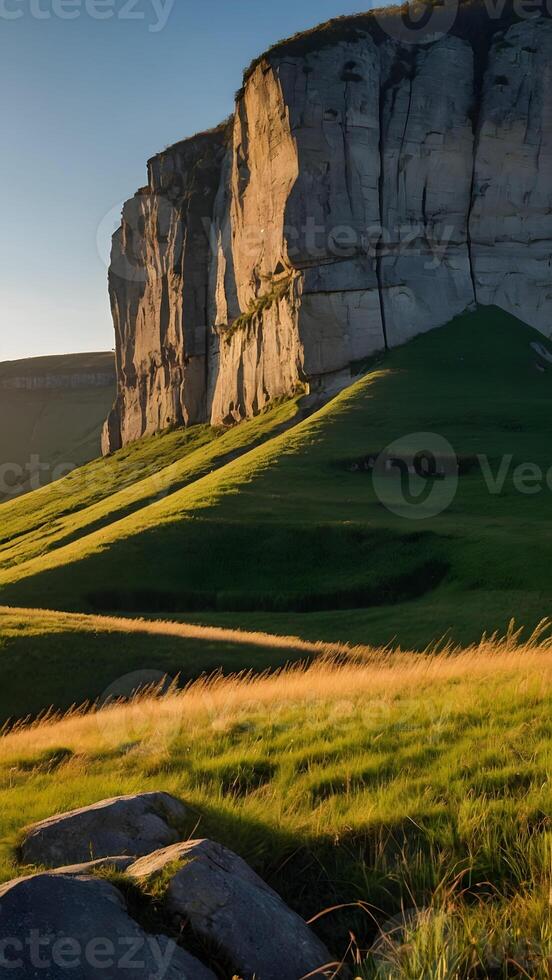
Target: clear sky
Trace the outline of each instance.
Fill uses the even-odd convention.
[[[169,143],[218,123],[230,113],[244,66],[273,42],[334,16],[355,11],[355,0],[98,0],[0,0],[0,119],[2,150],[0,157],[0,360],[43,354],[108,349],[114,344],[106,287],[108,238],[118,223],[121,203],[145,183],[146,159]]]

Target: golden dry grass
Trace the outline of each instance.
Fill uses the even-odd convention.
[[[464,649],[447,645],[420,653],[382,648],[306,642],[294,637],[283,637],[178,623],[48,612],[53,618],[83,628],[202,638],[237,639],[242,643],[300,649],[316,660],[258,674],[248,670],[228,677],[218,673],[192,682],[181,691],[174,689],[160,697],[156,691],[142,693],[132,700],[95,709],[88,706],[76,706],[62,716],[53,712],[5,731],[0,741],[0,762],[14,753],[39,752],[61,742],[79,752],[98,739],[98,719],[115,742],[118,729],[128,731],[130,718],[151,716],[158,731],[175,728],[176,720],[198,728],[216,719],[232,719],[261,711],[363,701],[392,704],[397,698],[423,697],[425,692],[435,692],[449,685],[466,683],[478,685],[488,679],[495,682],[498,674],[506,686],[515,681],[520,693],[536,687],[543,696],[552,690],[552,637],[548,636],[550,625],[545,619],[526,641],[520,642],[521,631],[512,625],[506,637],[490,636]],[[32,617],[45,618],[43,610],[16,610]],[[15,611],[0,607],[0,617]]]
[[[154,670],[159,675],[179,679],[179,686],[195,678],[221,671],[228,675],[237,673],[246,668],[258,672],[292,663],[327,657],[349,656],[349,648],[340,644],[314,642],[290,636],[182,623],[64,613],[39,609],[0,607],[0,723],[28,717],[40,717],[52,706],[63,712],[75,704],[94,703],[114,683],[137,671]]]
[[[356,974],[363,977],[458,980],[485,976],[510,977],[514,960],[526,973],[513,974],[547,980],[552,947],[549,894],[552,877],[550,758],[552,686],[552,644],[545,621],[526,642],[512,626],[505,637],[490,636],[465,649],[445,647],[416,654],[401,650],[315,646],[304,650],[311,662],[260,674],[214,675],[162,696],[144,696],[96,710],[76,710],[4,733],[0,741],[0,876],[5,880],[21,873],[14,850],[24,825],[52,814],[117,794],[163,789],[187,802],[191,819],[181,833],[212,837],[241,854],[307,919],[332,906],[344,905],[315,922],[338,958],[350,947],[354,949]],[[403,947],[392,942],[376,957],[369,951],[379,927],[405,909],[421,910]],[[77,616],[91,628],[193,630],[199,627]]]
[[[307,655],[336,655],[350,651],[351,647],[345,644],[306,641],[297,637],[276,635],[262,632],[204,626],[195,624],[158,620],[79,614],[36,609],[18,608],[0,605],[0,627],[15,616],[25,618],[30,624],[34,621],[39,628],[54,626],[70,631],[75,629],[91,631],[118,632],[175,637],[187,639],[210,640],[223,643],[232,642],[260,647],[301,650]],[[370,651],[369,647],[357,647],[358,651]]]

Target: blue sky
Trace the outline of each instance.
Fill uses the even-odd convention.
[[[354,0],[195,0],[0,0],[0,120],[3,148],[0,157],[0,360],[36,355],[112,348],[114,343],[107,297],[105,252],[123,200],[145,182],[146,158],[174,141],[215,124],[231,112],[244,65],[274,41],[339,14],[355,12]]]

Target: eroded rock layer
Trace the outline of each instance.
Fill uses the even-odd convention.
[[[233,120],[216,130],[182,142],[150,161],[148,186],[125,205],[121,227],[114,237],[109,286],[117,341],[119,395],[104,432],[105,452],[174,424],[227,423],[256,413],[271,400],[302,386],[331,391],[349,382],[352,365],[446,322],[475,303],[499,305],[549,336],[552,324],[552,21],[539,16],[496,31],[483,52],[466,37],[448,34],[426,44],[407,44],[363,31],[297,52],[278,48],[255,64],[238,99]]]

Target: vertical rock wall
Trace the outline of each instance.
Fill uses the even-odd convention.
[[[485,65],[468,40],[450,35],[429,44],[404,46],[388,39],[378,43],[366,33],[294,55],[275,53],[260,61],[251,73],[229,125],[178,144],[149,162],[149,185],[124,207],[122,226],[114,237],[110,287],[117,340],[119,395],[103,436],[106,451],[173,424],[230,422],[255,413],[275,397],[292,392],[299,383],[331,391],[349,382],[352,364],[442,324],[474,303],[495,303],[549,335],[552,329],[552,22],[538,17],[496,34]]]
[[[109,285],[116,340],[118,387],[117,402],[104,428],[103,451],[111,451],[146,434],[151,434],[171,425],[194,424],[207,418],[206,382],[209,356],[208,299],[211,255],[209,229],[225,151],[225,128],[177,144],[148,162],[148,186],[142,189],[124,206],[121,226],[113,238]]]
[[[471,222],[472,257],[478,301],[483,304],[497,304],[549,336],[552,332],[552,22],[541,18],[516,24],[505,34],[497,37],[492,47],[484,82],[475,161],[475,175]]]
[[[432,46],[404,49],[394,58],[389,57],[382,101],[382,219],[383,235],[381,263],[382,300],[388,343],[393,346],[404,342],[414,335],[444,324],[475,301],[468,245],[468,228],[473,166],[473,126],[471,116],[474,98],[474,57],[470,44],[456,37],[447,37]]]

